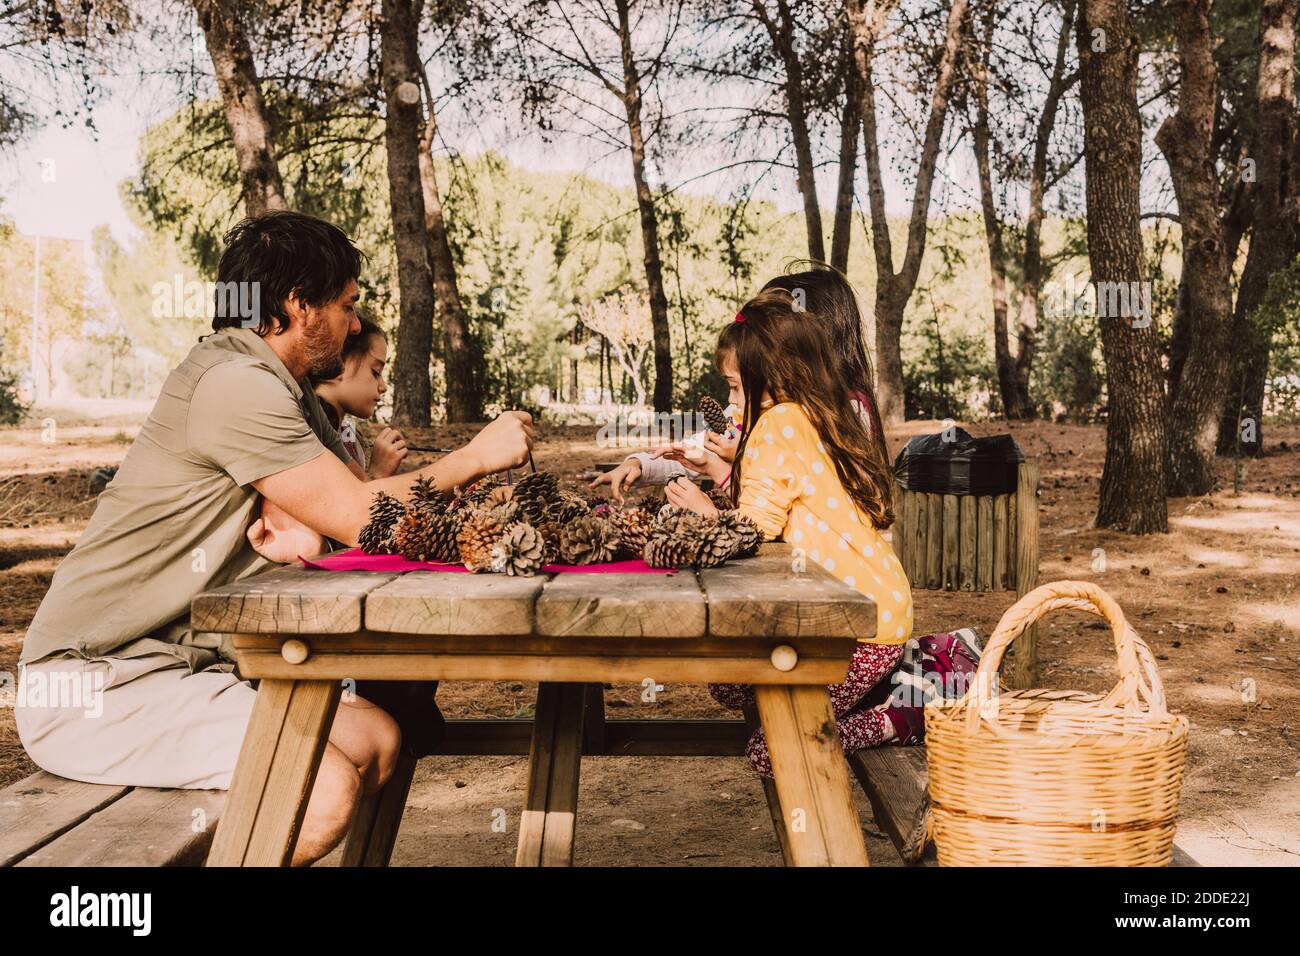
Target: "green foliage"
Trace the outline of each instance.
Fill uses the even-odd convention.
[[[14,425],[19,423],[29,407],[22,402],[18,394],[19,377],[16,372],[0,367],[0,425]]]
[[[1300,258],[1296,258],[1284,269],[1272,275],[1264,302],[1248,319],[1258,326],[1261,341],[1272,341],[1265,414],[1280,423],[1295,423],[1300,420]]]

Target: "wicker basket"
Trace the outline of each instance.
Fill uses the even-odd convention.
[[[933,833],[941,866],[1006,865],[1167,866],[1171,858],[1188,731],[1187,719],[1167,712],[1163,687],[1149,649],[1130,627],[1117,603],[1100,588],[1087,582],[1065,581],[1042,585],[1017,601],[1002,617],[984,652],[973,684],[962,698],[928,704],[925,711]],[[1032,623],[1058,608],[1083,610],[1102,616],[1113,629],[1120,680],[1107,695],[1038,690],[998,693],[997,671],[1006,648]]]

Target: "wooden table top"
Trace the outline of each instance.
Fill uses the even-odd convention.
[[[699,571],[684,570],[671,574],[572,573],[519,576],[421,571],[403,573],[337,572],[289,566],[200,594],[192,601],[191,622],[194,631],[249,634],[346,634],[360,631],[447,636],[510,635],[599,638],[869,638],[875,634],[876,605],[810,560],[794,571],[791,546],[783,543],[764,543],[758,556]]]

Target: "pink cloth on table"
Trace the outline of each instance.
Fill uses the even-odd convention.
[[[368,571],[394,573],[420,570],[469,573],[462,564],[449,564],[408,560],[400,555],[392,554],[367,554],[357,547],[351,550],[334,553],[314,561],[300,558],[306,567],[330,571]],[[652,568],[642,558],[581,566],[555,564],[544,565],[545,572],[565,573],[671,573],[674,569]]]

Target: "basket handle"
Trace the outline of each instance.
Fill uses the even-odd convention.
[[[1145,709],[1158,717],[1167,713],[1164,689],[1151,652],[1129,624],[1118,604],[1104,590],[1092,583],[1066,580],[1042,585],[1020,598],[1001,618],[983,653],[972,683],[959,703],[966,708],[967,725],[973,733],[981,718],[994,724],[997,674],[1007,647],[1030,626],[1050,612],[1059,609],[1083,610],[1101,617],[1109,623],[1113,632],[1120,680],[1100,702],[1102,706],[1135,710]]]

